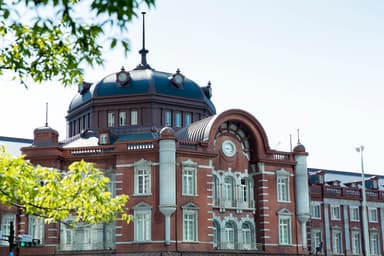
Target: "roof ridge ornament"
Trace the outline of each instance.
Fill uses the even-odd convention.
[[[141,56],[141,63],[138,65],[137,65],[136,69],[152,69],[148,63],[147,62],[146,56],[149,51],[146,49],[145,48],[145,16],[146,12],[142,12],[143,21],[142,34],[142,48],[139,52],[139,53]]]

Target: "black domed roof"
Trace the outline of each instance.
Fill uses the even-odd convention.
[[[108,75],[99,82],[93,85],[85,84],[78,93],[72,100],[69,107],[69,111],[73,110],[89,101],[93,98],[102,97],[130,96],[149,93],[182,98],[188,100],[192,99],[204,101],[211,113],[216,113],[215,108],[205,87],[201,87],[193,81],[185,77],[181,86],[176,86],[172,79],[174,74],[164,72],[156,71],[150,68],[144,69],[135,69],[128,72],[130,80],[126,84],[122,85],[117,80],[117,76],[121,71]]]

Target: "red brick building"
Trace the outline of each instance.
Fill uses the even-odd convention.
[[[95,84],[84,83],[69,105],[67,120],[67,139],[59,142],[57,131],[47,126],[35,129],[33,144],[21,150],[32,163],[65,170],[73,161],[84,160],[95,163],[112,181],[109,189],[117,194],[128,194],[130,199],[127,205],[128,211],[135,217],[135,221],[128,225],[120,220],[115,223],[94,225],[83,224],[71,229],[57,223],[46,225],[37,217],[9,213],[9,220],[15,220],[17,234],[28,234],[42,242],[37,248],[19,248],[19,255],[53,255],[57,254],[118,255],[143,254],[157,255],[161,253],[228,254],[300,254],[307,252],[307,223],[310,217],[308,179],[305,148],[300,144],[291,152],[280,152],[270,148],[265,130],[255,117],[243,110],[233,109],[217,114],[211,98],[212,92],[211,84],[201,87],[178,70],[174,73],[156,71],[149,66],[146,59],[147,51],[143,46],[141,52],[141,63],[131,71],[122,70],[107,76]]]

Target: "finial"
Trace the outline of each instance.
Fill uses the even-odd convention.
[[[297,137],[298,141],[297,144],[301,144],[300,141],[300,131],[301,130],[297,129]]]
[[[138,69],[144,69],[151,68],[149,64],[147,63],[146,56],[149,50],[145,49],[145,16],[146,12],[142,12],[143,21],[142,34],[142,48],[139,52],[141,55],[141,63],[135,68]]]
[[[48,127],[48,101],[46,104],[46,118],[45,127]]]

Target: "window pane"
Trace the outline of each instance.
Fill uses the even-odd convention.
[[[150,212],[137,212],[139,213],[135,213],[135,230],[136,240],[139,241],[146,241],[151,240],[151,228],[150,230],[151,224],[151,216]]]
[[[190,113],[186,113],[185,116],[185,126],[186,126],[190,125],[192,121],[191,114]]]
[[[181,127],[181,114],[180,112],[176,112],[175,117],[175,127]]]
[[[126,112],[119,112],[119,126],[125,126],[126,124]]]
[[[171,113],[170,111],[166,111],[165,114],[165,126],[172,126],[172,118]]]
[[[196,213],[191,211],[188,211],[183,214],[183,240],[186,241],[196,241]]]
[[[196,176],[194,168],[184,168],[183,171],[183,194],[188,195],[194,195],[195,193],[195,186],[196,188],[195,180],[195,176]]]
[[[278,177],[278,197],[278,201],[282,201],[285,202],[289,201],[289,192],[288,181],[288,177],[282,176],[284,177]]]
[[[108,127],[114,127],[115,125],[115,114],[113,113],[108,113]]]
[[[138,125],[138,114],[137,110],[131,110],[130,115],[130,124],[133,125]]]

